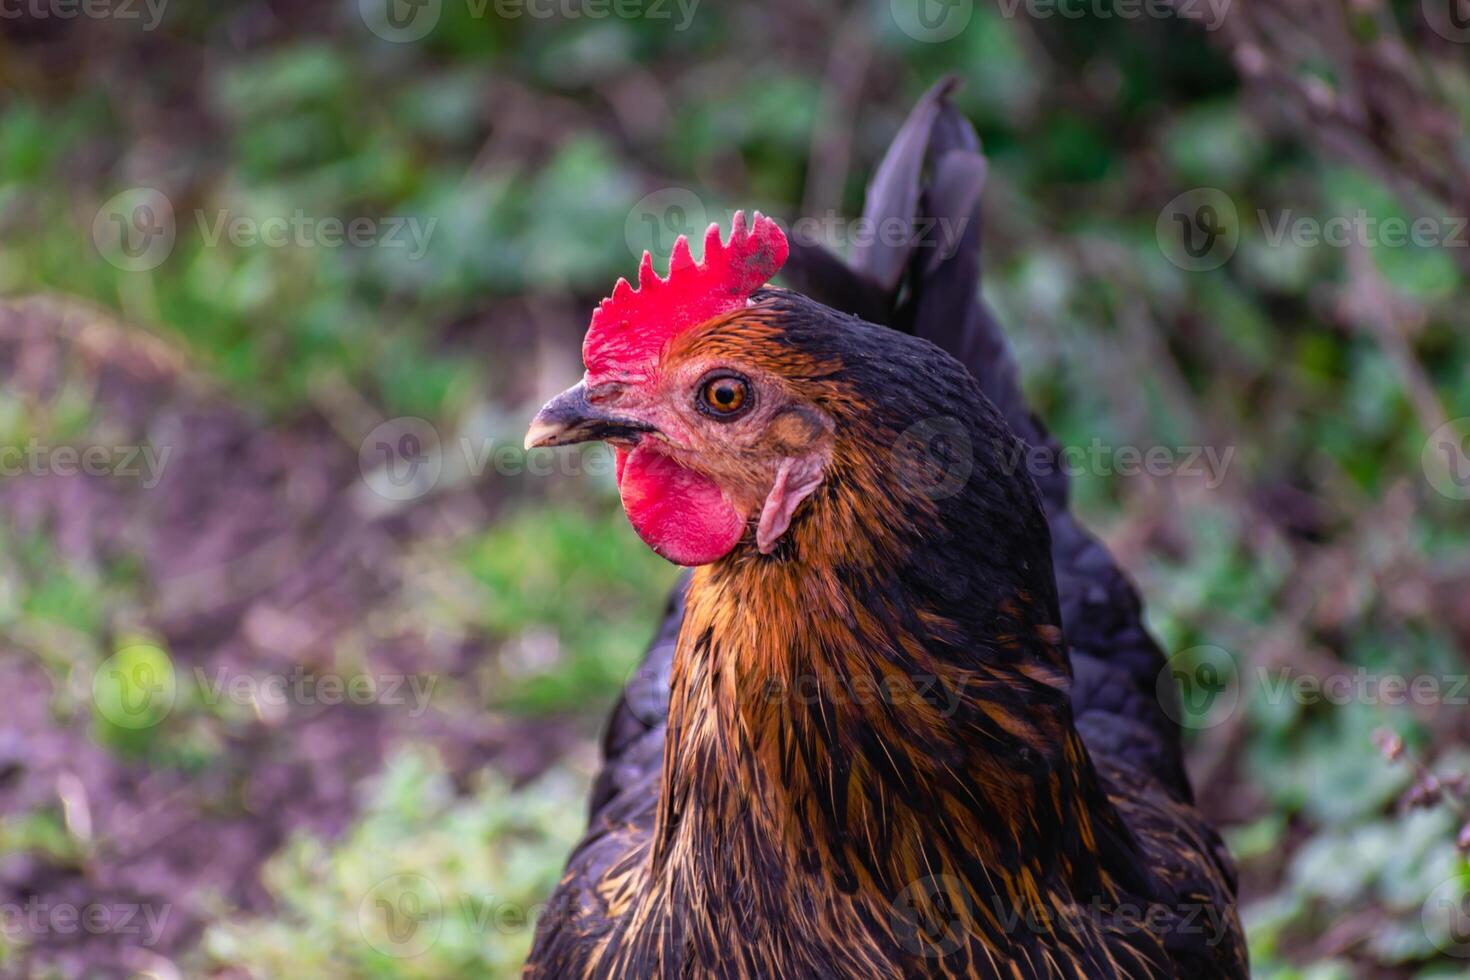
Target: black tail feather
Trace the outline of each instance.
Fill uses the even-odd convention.
[[[889,255],[905,254],[907,273],[893,293],[889,325],[915,333],[940,346],[968,368],[1019,438],[1033,448],[1031,473],[1046,506],[1053,541],[1052,553],[1063,619],[1074,667],[1073,708],[1089,745],[1136,761],[1173,785],[1182,796],[1189,798],[1172,687],[1157,683],[1166,661],[1144,625],[1138,594],[1106,548],[1081,526],[1069,508],[1069,479],[1058,462],[1060,447],[1026,405],[1018,368],[1003,330],[980,295],[982,223],[980,197],[986,164],[972,125],[946,101],[955,84],[948,78],[932,88],[914,109],[874,181],[882,200],[869,199],[865,215],[875,222],[911,219],[915,234],[908,251],[890,250]],[[900,174],[916,183],[911,193],[892,185]]]
[[[931,137],[937,120],[946,106],[945,100],[960,84],[959,77],[951,75],[934,84],[918,102],[895,137],[869,183],[863,216],[869,227],[878,227],[894,218],[907,219],[916,214],[922,189],[922,174],[930,152]],[[868,236],[850,250],[849,264],[891,294],[897,290],[907,272],[911,258],[919,244],[912,234],[902,241],[891,240],[887,235]]]

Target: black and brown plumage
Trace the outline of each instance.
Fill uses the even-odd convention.
[[[699,266],[678,250],[667,283],[646,268],[637,291],[622,283],[597,313],[584,350],[588,377],[537,415],[528,445],[607,439],[618,451],[620,493],[634,527],[656,551],[694,569],[608,728],[589,829],[540,921],[527,977],[1246,977],[1231,865],[1219,838],[1194,808],[1176,728],[1155,692],[1164,659],[1142,625],[1138,597],[1111,557],[1070,515],[1065,477],[1016,465],[1023,441],[1043,457],[1056,447],[1025,407],[1003,336],[978,297],[979,189],[985,170],[972,129],[947,103],[948,81],[920,101],[869,187],[868,217],[945,217],[964,234],[944,248],[901,245],[856,249],[847,266],[811,244],[791,243],[768,220],[738,218],[728,244],[712,238]],[[780,265],[798,292],[762,286]]]

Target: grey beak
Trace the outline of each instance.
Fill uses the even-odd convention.
[[[640,420],[617,416],[602,410],[589,402],[584,381],[553,398],[543,406],[532,421],[523,443],[526,450],[540,447],[575,444],[589,441],[632,438],[639,434],[654,431],[654,427]]]

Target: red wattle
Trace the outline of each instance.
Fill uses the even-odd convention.
[[[655,449],[641,445],[630,451],[620,448],[616,451],[616,478],[625,512],[638,535],[658,554],[677,565],[691,566],[704,565],[724,557],[736,546],[744,532],[745,522],[710,478],[686,468]]]

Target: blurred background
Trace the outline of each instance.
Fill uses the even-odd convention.
[[[1184,698],[1197,795],[1236,853],[1254,968],[1262,978],[1470,976],[1465,778],[1470,762],[1470,331],[1469,10],[1457,0],[1235,0],[809,0],[717,5],[709,0],[5,0],[0,3],[0,851],[0,976],[436,978],[515,975],[537,912],[581,830],[600,724],[648,641],[674,573],[626,528],[601,449],[521,454],[525,420],[580,372],[579,342],[592,306],[641,255],[740,207],[818,220],[836,248],[852,242],[866,179],[915,98],[946,71],[987,147],[985,289],[1015,343],[1033,405],[1075,455],[1077,505],[1136,577]]]

